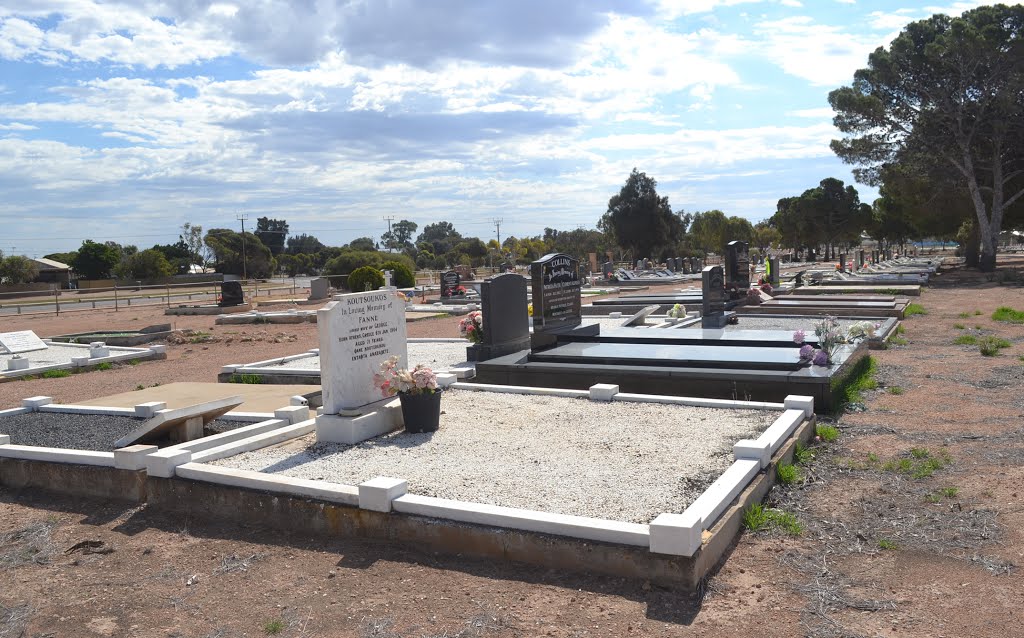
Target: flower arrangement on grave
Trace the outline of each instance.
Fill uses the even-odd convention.
[[[460,335],[475,344],[482,342],[484,331],[483,320],[481,311],[473,311],[460,320],[459,327]]]
[[[686,313],[685,309],[681,305],[677,303],[669,310],[668,315],[670,318],[677,319],[683,317],[685,317]]]
[[[763,281],[760,284],[760,290],[766,294],[771,295],[774,289],[770,283]]]
[[[411,370],[398,367],[399,358],[396,354],[381,363],[379,372],[374,375],[373,380],[374,386],[381,390],[382,396],[387,397],[398,395],[412,395],[431,394],[439,391],[436,375],[431,368],[423,364],[418,364]]]
[[[825,367],[831,365],[833,356],[839,345],[846,341],[845,334],[839,326],[837,318],[832,316],[826,316],[819,322],[815,324],[815,334],[818,339],[818,349],[804,342],[806,336],[803,330],[796,330],[793,335],[793,341],[798,344],[803,344],[800,350],[800,357],[802,361],[810,361],[813,365]]]
[[[747,303],[751,304],[758,305],[762,302],[760,295],[760,290],[757,288],[751,288],[747,290],[746,297]]]
[[[881,323],[874,323],[867,321],[861,321],[853,324],[847,329],[847,341],[853,343],[866,338],[874,338],[877,330],[881,327]]]
[[[465,295],[467,291],[465,287],[461,285],[459,285],[451,289],[451,296],[456,296]]]

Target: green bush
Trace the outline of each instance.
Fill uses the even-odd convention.
[[[1011,342],[1005,339],[992,336],[986,336],[978,341],[979,351],[984,356],[996,356],[1001,348],[1008,348],[1012,345]]]
[[[954,339],[953,343],[956,345],[976,345],[978,341],[976,336],[971,334],[966,334],[958,336]]]
[[[347,286],[350,291],[355,292],[361,292],[369,290],[376,290],[383,286],[385,282],[381,271],[374,267],[366,266],[352,271],[348,279]]]
[[[905,310],[905,316],[910,317],[916,315],[922,315],[927,314],[927,310],[920,304],[916,303],[909,303]]]
[[[412,270],[406,264],[396,261],[388,261],[381,265],[381,271],[389,270],[393,271],[393,285],[399,288],[410,288],[415,286],[415,277]]]
[[[1018,311],[1006,306],[1003,306],[998,308],[992,315],[992,319],[997,321],[1015,323],[1024,323],[1024,311]]]
[[[335,257],[327,261],[324,267],[324,273],[328,275],[348,275],[360,268],[365,267],[379,268],[384,261],[383,254],[376,251],[343,250]]]
[[[836,441],[839,437],[840,431],[834,426],[823,424],[818,424],[816,427],[816,435],[820,437],[824,442],[829,443]]]

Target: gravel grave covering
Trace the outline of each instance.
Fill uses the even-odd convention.
[[[767,317],[754,317],[739,315],[739,322],[735,324],[727,324],[724,329],[728,331],[737,330],[779,330],[792,331],[803,329],[809,334],[813,334],[815,324],[821,321],[822,317],[809,316],[805,318]],[[867,320],[860,318],[837,318],[839,326],[845,333],[852,324]],[[700,329],[700,322],[683,329]],[[886,318],[873,319],[871,323],[883,323]]]
[[[109,415],[90,415],[44,412],[33,412],[19,415],[0,417],[0,433],[10,435],[12,444],[20,445],[100,451],[113,451],[114,442],[141,425],[146,419],[125,416]]]
[[[779,416],[779,412],[717,409],[630,402],[595,403],[585,399],[449,390],[443,394],[440,431],[415,435],[397,431],[353,446],[317,442],[310,437],[216,461],[216,465],[354,485],[382,475],[407,479],[410,493],[480,503],[647,524],[662,512],[681,512],[733,462],[731,447],[739,439],[757,437]]]
[[[19,445],[99,451],[113,451],[115,441],[142,425],[147,419],[116,415],[90,415],[48,412],[34,412],[18,415],[0,417],[0,434],[10,435],[12,444]],[[215,434],[247,426],[250,422],[218,420],[209,423],[205,429],[205,435]]]

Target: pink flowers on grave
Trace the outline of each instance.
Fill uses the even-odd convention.
[[[473,343],[481,343],[483,339],[483,320],[481,311],[472,311],[467,316],[460,320],[459,327],[460,335]]]
[[[799,354],[801,361],[806,361],[811,360],[814,355],[814,347],[808,344],[804,344],[799,350]]]
[[[392,356],[380,364],[380,372],[373,375],[374,386],[380,389],[383,397],[393,396],[397,394],[406,394],[410,395],[427,394],[438,391],[436,375],[432,369],[422,364],[418,364],[413,370],[398,368],[399,356]]]
[[[818,350],[814,355],[812,361],[813,365],[820,366],[824,367],[830,364],[828,352],[822,350]]]
[[[803,344],[805,341],[806,335],[805,330],[799,329],[793,332],[792,340],[797,344]]]

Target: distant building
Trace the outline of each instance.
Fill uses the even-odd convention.
[[[63,288],[69,288],[71,267],[67,264],[44,258],[29,258],[38,266],[39,273],[35,280],[36,282],[45,283],[57,283]]]

